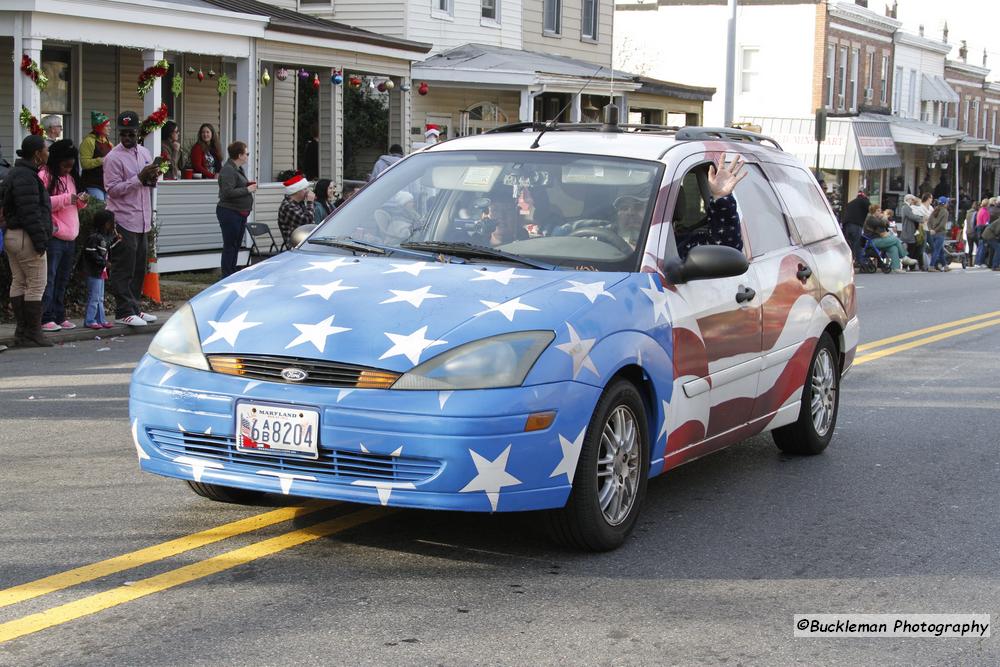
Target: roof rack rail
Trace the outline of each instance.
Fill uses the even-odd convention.
[[[758,144],[769,143],[779,150],[783,150],[779,143],[774,139],[763,134],[735,128],[704,127],[693,126],[680,129],[675,136],[677,141],[708,140],[712,139],[739,142],[745,142]]]
[[[521,122],[500,126],[486,131],[486,133],[503,133],[533,131],[607,131],[603,123],[542,122],[537,121],[533,122]],[[681,127],[652,124],[621,124],[615,126],[619,131],[645,133],[674,133],[680,131]]]

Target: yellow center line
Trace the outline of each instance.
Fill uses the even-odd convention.
[[[278,552],[331,535],[392,514],[395,511],[375,506],[276,536],[144,579],[33,614],[0,624],[0,643],[27,635],[117,606],[131,601],[212,575]]]
[[[138,567],[226,539],[309,514],[333,506],[330,502],[309,501],[300,506],[286,507],[259,514],[108,559],[59,573],[9,588],[0,591],[0,608],[21,602],[86,582]]]
[[[942,330],[977,321],[983,320],[1000,316],[1000,311],[994,311],[982,314],[936,325],[912,331],[857,346],[857,353],[905,340]]]
[[[854,365],[866,363],[887,356],[942,340],[969,332],[994,326],[1000,325],[1000,319],[996,319],[979,323],[903,344],[886,348],[858,357],[854,360]]]

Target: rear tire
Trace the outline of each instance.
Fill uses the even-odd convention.
[[[237,504],[257,504],[268,495],[263,492],[229,487],[213,484],[197,482],[187,480],[187,484],[197,495],[214,501]]]
[[[574,476],[573,488],[566,507],[548,513],[549,533],[556,542],[581,550],[606,551],[619,547],[634,528],[645,493],[649,469],[650,448],[645,404],[639,392],[633,384],[625,380],[617,380],[607,388],[598,403],[587,430]]]
[[[823,333],[818,342],[803,386],[800,411],[797,421],[772,431],[772,438],[779,449],[787,454],[804,455],[815,455],[821,453],[828,445],[835,429],[839,405],[839,391],[840,371],[836,346],[828,333]]]

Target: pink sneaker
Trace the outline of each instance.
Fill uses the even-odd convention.
[[[104,326],[102,324],[96,323],[92,323],[85,326],[88,328],[98,330],[103,330]]]
[[[106,322],[101,325],[105,329],[110,329],[115,327],[115,325],[111,322]]]
[[[72,322],[67,319],[67,320],[63,321],[59,326],[63,329],[67,330],[76,328],[76,325]]]
[[[48,332],[55,332],[59,331],[63,328],[54,322],[47,322],[41,325],[41,330]]]

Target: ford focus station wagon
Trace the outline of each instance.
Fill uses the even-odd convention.
[[[821,190],[807,169],[764,137],[734,130],[564,127],[548,129],[521,125],[433,146],[398,162],[317,227],[296,248],[229,276],[184,305],[160,330],[133,375],[130,394],[131,429],[142,470],[186,481],[197,494],[219,501],[244,502],[271,493],[402,507],[489,512],[545,510],[556,538],[583,549],[604,550],[621,545],[635,524],[649,478],[766,430],[785,453],[816,454],[828,445],[836,425],[840,380],[854,359],[859,332],[850,252]]]

